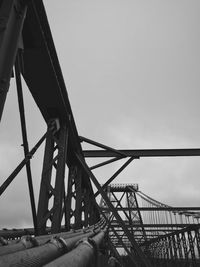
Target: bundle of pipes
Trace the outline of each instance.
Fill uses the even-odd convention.
[[[95,260],[98,250],[100,244],[103,240],[106,229],[105,226],[105,222],[101,221],[97,224],[87,228],[74,231],[58,233],[58,234],[40,236],[36,237],[28,236],[24,236],[20,241],[14,242],[6,246],[2,246],[0,250],[0,266],[42,266],[46,264],[51,266],[89,266],[90,262]],[[71,258],[75,258],[76,258],[76,265],[73,265],[71,262]]]
[[[22,237],[26,235],[30,235],[33,236],[35,232],[34,228],[26,228],[22,229],[6,229],[0,230],[0,247],[1,245],[5,245],[4,242],[5,240],[3,239],[6,239],[8,244],[12,243],[13,240],[17,241]],[[102,227],[105,223],[104,219],[102,217],[96,224],[91,226],[85,227],[85,229],[87,229],[97,227]],[[49,235],[51,232],[51,228],[49,227],[47,227],[45,232],[49,237]],[[63,225],[61,228],[61,232],[63,232],[65,231],[65,227]],[[81,231],[81,229],[77,230],[75,231]],[[73,224],[72,227],[71,225],[72,229],[73,229]]]
[[[19,238],[25,235],[34,235],[34,228],[28,228],[24,229],[6,229],[0,230],[0,237],[6,239],[14,239]],[[47,232],[48,234],[48,230],[47,228]]]

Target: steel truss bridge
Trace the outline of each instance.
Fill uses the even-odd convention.
[[[44,6],[42,0],[0,0],[0,119],[2,116],[11,78],[15,77],[16,83],[24,152],[24,158],[3,181],[0,187],[0,195],[6,194],[6,190],[24,167],[26,169],[33,222],[33,227],[28,229],[1,229],[0,234],[0,266],[126,266],[200,266],[200,240],[199,229],[200,207],[170,207],[153,199],[140,191],[137,184],[112,184],[113,180],[134,160],[145,157],[157,157],[200,156],[200,149],[120,150],[115,149],[78,135],[66,88],[54,45]],[[47,130],[34,146],[30,149],[27,134],[22,86],[22,78],[26,82],[27,86],[45,121]],[[42,168],[39,199],[36,207],[31,168],[31,160],[43,142],[45,142],[44,158]],[[95,176],[93,170],[122,159],[126,159],[125,163],[109,178],[105,184],[101,185]],[[99,164],[88,166],[86,158],[99,158]],[[94,150],[82,150],[82,141],[95,146]],[[120,250],[125,251],[127,256],[121,256]],[[99,204],[96,200],[99,195],[101,199]]]

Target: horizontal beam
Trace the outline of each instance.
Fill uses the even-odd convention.
[[[177,212],[182,211],[188,213],[190,213],[190,211],[199,211],[200,213],[200,207],[137,207],[139,208],[132,207],[128,208],[130,207],[116,207],[114,208],[118,211],[138,211],[136,210],[145,211],[175,211]],[[109,208],[100,208],[104,211],[109,211]]]
[[[150,228],[175,228],[192,227],[199,227],[200,225],[200,224],[132,224],[131,226],[127,223],[124,224],[131,229],[135,230],[135,228],[147,227]],[[120,228],[120,225],[116,222],[110,224],[112,225],[112,226],[116,228],[116,227]],[[157,229],[157,231],[161,230],[163,229]]]
[[[157,235],[155,234],[159,232],[159,234],[162,233],[167,233],[165,232],[169,233],[172,232],[173,229],[168,229],[164,228],[162,229],[146,228],[145,231],[146,234],[150,233],[148,234],[151,235]],[[141,230],[141,226],[140,228],[135,230],[134,228],[134,236],[139,236],[137,235],[141,234],[143,235]],[[121,229],[117,228],[115,228],[115,231],[120,234],[123,235],[123,231]],[[111,229],[110,227],[109,229],[109,233],[112,233],[108,235],[114,234],[113,233]],[[131,229],[130,226],[129,229]]]
[[[200,149],[198,148],[191,148],[193,149],[187,148],[189,149],[154,149],[134,150],[117,150],[121,153],[127,156],[128,157],[139,157],[137,158],[144,157],[165,157],[194,156],[200,156]],[[87,157],[91,158],[96,157],[105,157],[109,158],[110,157],[114,157],[118,155],[116,153],[112,151],[100,150],[86,150],[82,152],[84,152],[84,156]]]

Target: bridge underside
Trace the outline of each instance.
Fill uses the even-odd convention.
[[[29,229],[0,230],[0,266],[129,266],[199,266],[200,250],[199,223],[200,207],[170,207],[155,200],[140,191],[137,184],[111,184],[116,177],[134,160],[144,157],[195,156],[200,156],[200,149],[119,150],[110,147],[78,135],[66,88],[54,45],[44,6],[41,0],[28,1],[24,0],[0,0],[0,119],[2,116],[11,78],[15,76],[23,142],[24,158],[3,182],[0,187],[0,195],[5,194],[6,190],[22,169],[26,169],[33,223],[33,227]],[[41,114],[46,125],[46,132],[30,150],[28,141],[22,83],[23,78]],[[39,197],[36,207],[31,166],[31,159],[45,141]],[[109,178],[105,184],[101,185],[95,175],[93,170],[120,160],[126,160],[118,170]],[[91,167],[87,162],[87,158],[106,158]],[[94,150],[82,150],[82,142],[95,146]],[[102,197],[98,204],[98,196]]]

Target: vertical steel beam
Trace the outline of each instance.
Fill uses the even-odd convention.
[[[15,60],[18,47],[21,34],[26,13],[27,7],[27,1],[15,0],[3,0],[0,10],[0,121],[1,119],[5,102],[7,93],[9,87],[12,70]]]
[[[66,184],[64,180],[64,185],[63,200],[64,204],[63,209],[63,213],[65,221],[65,229],[67,226],[67,212],[66,197],[66,188],[65,184]]]
[[[19,56],[20,58],[20,52],[19,50],[16,58],[15,67],[16,83],[17,87],[18,103],[19,107],[21,124],[22,136],[24,152],[25,157],[27,156],[29,152],[29,148],[27,134],[26,124],[24,108],[23,94],[22,87],[21,78],[20,61]],[[35,229],[35,235],[37,235],[37,220],[35,203],[34,192],[33,188],[32,177],[30,161],[29,160],[26,164],[26,168],[28,183],[30,200],[31,204],[32,213],[34,229]]]
[[[84,221],[83,223],[85,227],[89,225],[92,225],[93,224],[94,208],[90,199],[90,195],[88,194],[87,190],[84,190],[83,195],[83,199],[84,203],[83,207],[84,217]]]
[[[81,226],[86,226],[94,224],[98,221],[99,217],[99,212],[94,197],[93,193],[88,185],[87,181],[87,177],[80,166],[79,162],[74,161],[72,166],[71,164],[69,169],[68,186],[68,191],[66,199],[66,210],[67,214],[66,219],[67,217],[66,229],[69,231],[73,223],[73,228],[77,229],[83,227]]]
[[[60,130],[59,137],[58,142],[57,140],[58,152],[58,156],[56,172],[55,190],[54,195],[55,193],[54,202],[54,207],[55,211],[53,212],[52,221],[52,233],[56,233],[60,231],[62,216],[63,201],[64,187],[65,172],[66,160],[67,147],[68,137],[68,131],[66,125],[62,125]]]
[[[183,245],[184,255],[185,261],[188,262],[188,255],[187,244],[186,239],[184,231],[182,234],[181,232],[181,240]]]
[[[200,238],[199,229],[195,229],[195,232],[196,244],[198,252],[198,256],[200,259]]]
[[[182,249],[181,244],[181,240],[179,234],[176,234],[177,244],[178,249],[179,253],[179,259],[183,259]]]
[[[38,220],[39,233],[43,234],[47,225],[47,220],[49,219],[51,223],[51,232],[54,233],[59,232],[60,230],[64,207],[64,180],[65,176],[66,156],[68,136],[68,131],[66,125],[62,125],[59,129],[55,120],[52,120],[49,125],[49,132],[46,141],[45,153],[44,158],[43,169],[41,182],[39,199],[38,206],[38,212],[37,216]],[[54,167],[55,169],[55,173],[51,172]],[[49,199],[53,198],[53,204]],[[53,178],[55,179],[55,183],[51,184],[54,182]]]
[[[196,259],[195,252],[194,243],[191,231],[189,231],[187,232],[189,244],[189,248],[191,255],[192,263],[195,267],[196,263]]]
[[[136,206],[137,210],[141,225],[144,239],[146,242],[147,240],[145,229],[143,225],[143,221],[140,209],[139,210],[139,206],[137,198],[135,191],[133,194],[134,194]]]
[[[128,217],[130,228],[131,226],[131,233],[134,237],[134,232],[133,221],[134,217],[133,219],[132,213],[133,213],[130,209],[133,205],[133,203],[131,202],[132,198],[131,200],[132,193],[130,193],[126,192],[127,204],[127,205],[129,209],[129,217]]]
[[[75,206],[75,210],[74,214],[75,220],[75,226],[74,224],[75,229],[80,229],[82,226],[82,211],[83,193],[82,176],[82,175],[80,167],[77,166],[77,171],[75,181],[75,188],[76,196],[75,201],[76,199]]]
[[[76,171],[76,167],[75,165],[71,165],[69,168],[68,179],[67,193],[66,200],[66,204],[65,202],[66,208],[66,216],[65,227],[66,231],[69,231],[71,227],[71,220],[72,216],[74,216],[72,208],[76,208],[74,207],[72,207],[72,198],[75,197],[75,192],[73,191],[75,186],[75,179]]]
[[[43,165],[42,176],[41,181],[39,198],[38,205],[37,217],[38,223],[38,232],[39,234],[43,234],[45,233],[46,225],[46,220],[49,218],[44,219],[47,214],[49,210],[48,209],[49,200],[51,192],[49,186],[47,185],[49,185],[51,181],[52,169],[53,156],[54,150],[54,142],[52,137],[52,133],[50,130],[47,135],[45,149]]]
[[[177,249],[175,237],[176,236],[172,235],[172,243],[174,255],[174,259],[177,260],[178,258]]]
[[[168,238],[167,236],[169,247],[170,260],[173,260],[173,255],[172,242],[170,235]]]

